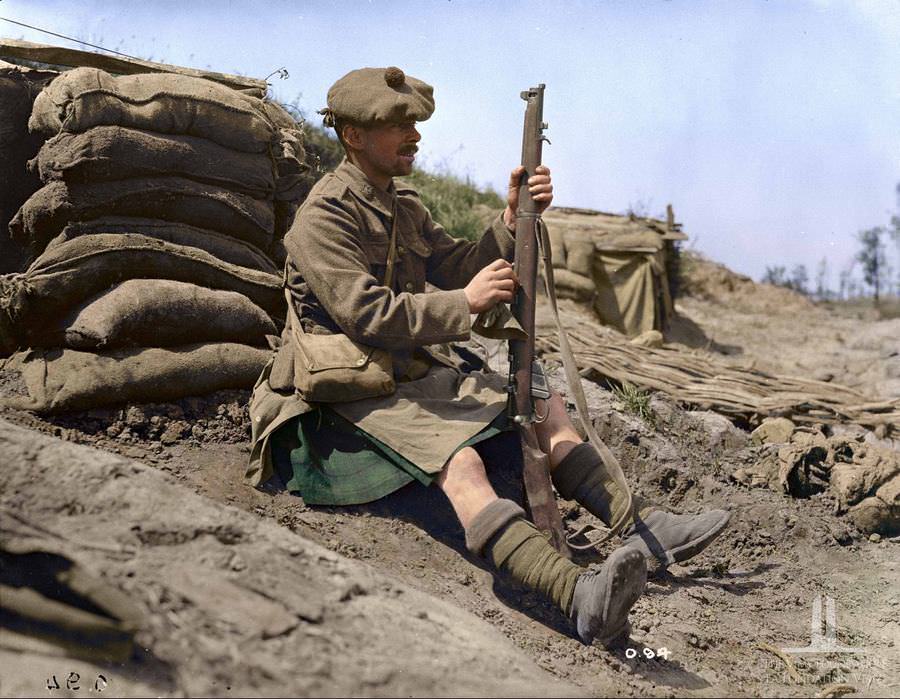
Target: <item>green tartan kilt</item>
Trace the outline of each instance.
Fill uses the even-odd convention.
[[[272,461],[275,471],[288,491],[301,496],[307,505],[349,505],[366,503],[379,499],[414,481],[430,486],[439,473],[428,473],[377,439],[322,404],[315,409],[290,420],[274,432],[271,443]],[[516,432],[502,412],[479,432],[459,445],[452,454],[465,447],[481,444],[503,433]],[[518,447],[518,440],[509,443]]]

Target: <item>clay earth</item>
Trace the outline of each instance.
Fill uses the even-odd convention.
[[[759,459],[763,446],[751,444],[747,432],[715,413],[691,411],[657,395],[652,398],[654,425],[628,413],[610,390],[585,381],[592,421],[623,464],[636,491],[678,513],[725,506],[733,513],[730,529],[704,553],[653,578],[632,612],[633,634],[626,646],[612,651],[581,645],[564,619],[540,598],[492,574],[465,551],[462,531],[441,492],[414,484],[370,506],[336,509],[306,507],[298,497],[248,488],[241,482],[248,455],[247,391],[233,391],[161,405],[134,406],[47,418],[10,410],[0,412],[0,505],[30,521],[33,533],[128,594],[145,615],[134,656],[125,664],[103,665],[59,655],[53,646],[0,633],[0,696],[77,696],[101,687],[115,696],[799,696],[900,695],[900,600],[898,540],[862,534],[836,512],[828,490],[806,500],[734,482],[732,472]],[[871,314],[829,310],[782,289],[760,285],[695,257],[674,340],[772,371],[831,380],[886,399],[900,395],[900,319],[878,320]],[[818,594],[835,600],[838,642],[859,652],[780,655],[777,649],[809,645],[812,607]],[[516,476],[504,463],[490,467],[500,491],[520,498]],[[592,519],[573,502],[559,503],[570,530]],[[900,442],[842,426],[885,448],[899,449]],[[562,371],[551,367],[551,383],[565,394]],[[503,352],[488,346],[495,368],[501,368]],[[602,552],[576,558],[584,564],[602,560]],[[65,686],[77,672],[80,691]],[[565,314],[585,313],[566,301]]]

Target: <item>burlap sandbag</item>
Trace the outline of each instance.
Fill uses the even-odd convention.
[[[303,198],[312,183],[307,174],[309,169],[306,160],[303,133],[296,120],[280,105],[274,102],[266,101],[265,108],[267,115],[278,128],[278,144],[274,151],[278,177],[276,181],[276,198],[285,201],[296,201]]]
[[[865,533],[878,533],[883,535],[892,536],[900,534],[900,474],[896,474],[879,488],[875,495],[866,498],[850,509],[849,514],[854,523]]]
[[[25,273],[0,276],[0,356],[6,356],[17,348],[30,346],[30,337],[46,331],[74,308],[109,287],[130,279],[168,279],[187,282],[214,289],[237,291],[274,317],[284,316],[284,300],[279,276],[227,263],[199,249],[177,245],[135,234],[99,234],[80,237],[47,251],[33,263]]]
[[[116,125],[169,134],[191,135],[209,139],[228,148],[253,153],[264,153],[279,140],[276,128],[266,114],[263,102],[220,84],[200,78],[168,73],[140,74],[114,77],[99,69],[82,67],[67,71],[53,81],[36,99],[29,124],[30,129],[50,136],[62,131],[77,133],[101,125]]]
[[[299,201],[287,201],[275,200],[275,225],[273,246],[270,246],[267,252],[272,258],[277,260],[277,250],[273,251],[289,231],[298,210],[301,204]]]
[[[61,234],[48,243],[46,251],[84,235],[129,233],[137,234],[180,245],[198,248],[226,262],[274,274],[280,274],[283,267],[283,261],[277,265],[266,255],[252,245],[220,233],[180,223],[133,217],[115,217],[111,216],[70,223]]]
[[[209,183],[258,198],[271,198],[275,191],[275,163],[268,153],[246,153],[227,148],[206,139],[191,136],[167,135],[115,126],[100,126],[78,134],[64,132],[45,142],[33,164],[44,182],[60,179],[73,183],[107,181],[138,177],[160,177],[177,176]]]
[[[170,349],[159,348],[119,350],[96,354],[69,349],[31,350],[14,355],[3,363],[2,371],[20,375],[28,394],[4,398],[0,404],[41,413],[55,413],[88,409],[116,404],[163,402],[224,389],[251,388],[271,355],[271,350],[233,343],[194,344]]]
[[[554,278],[556,286],[557,295],[561,298],[569,298],[581,301],[586,301],[591,299],[596,292],[596,288],[592,279],[570,271],[566,269],[554,269]]]
[[[595,248],[592,240],[579,239],[576,237],[567,237],[565,241],[566,257],[566,265],[568,270],[576,274],[586,277],[591,277],[592,273]]]
[[[51,74],[10,65],[0,61],[0,273],[20,271],[28,264],[28,250],[17,241],[13,241],[9,235],[8,224],[22,205],[41,185],[37,175],[29,171],[26,164],[38,151],[43,141],[43,136],[29,133],[27,125],[34,98]]]
[[[564,240],[564,236],[562,230],[558,227],[551,224],[547,226],[548,237],[550,241],[552,253],[552,264],[555,269],[567,269],[567,255]]]
[[[135,179],[85,184],[57,181],[47,184],[23,205],[9,226],[13,239],[31,246],[36,252],[43,249],[49,240],[59,234],[68,223],[110,215],[121,216],[150,217],[214,230],[248,242],[261,249],[267,249],[272,241],[274,222],[273,204],[211,185],[194,182],[184,178],[168,177],[162,178]]]
[[[179,281],[152,279],[136,279],[126,281],[93,297],[72,312],[43,337],[42,346],[61,346],[86,350],[129,347],[169,347],[204,342],[231,342],[259,346],[266,346],[266,335],[276,335],[276,327],[267,314],[246,297],[236,292],[210,289]]]

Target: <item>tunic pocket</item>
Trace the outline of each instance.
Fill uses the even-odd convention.
[[[379,283],[383,285],[385,280],[389,247],[389,243],[386,239],[383,241],[367,241],[364,245],[364,252],[372,275],[376,277]]]

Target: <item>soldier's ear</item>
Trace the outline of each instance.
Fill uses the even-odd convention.
[[[361,150],[364,146],[364,134],[361,128],[353,124],[345,124],[342,129],[342,137],[345,144],[349,147],[355,150]]]

